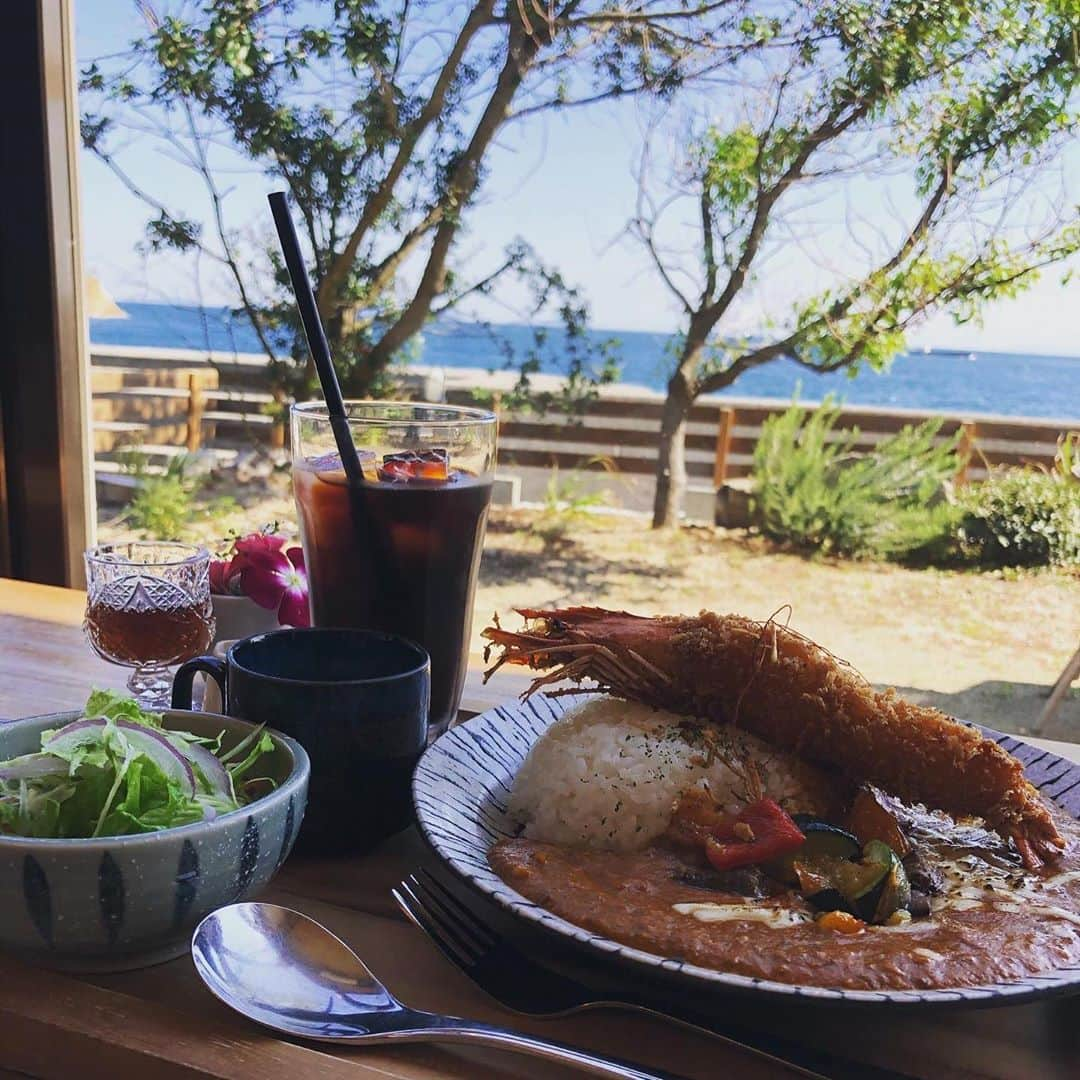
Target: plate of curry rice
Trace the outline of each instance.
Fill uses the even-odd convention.
[[[734,616],[641,617],[589,608],[525,612],[522,630],[488,627],[494,672],[504,664],[528,665],[538,674],[526,698],[494,709],[453,728],[426,751],[413,778],[420,830],[448,869],[515,917],[560,937],[580,955],[617,961],[623,970],[676,981],[683,989],[729,991],[861,1004],[1003,1004],[1080,990],[1080,766],[1022,741],[877,691],[845,663],[788,627]]]

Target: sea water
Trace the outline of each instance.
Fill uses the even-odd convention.
[[[1080,357],[934,350],[899,355],[885,373],[864,370],[852,379],[843,373],[815,374],[786,358],[750,371],[719,396],[772,398],[789,401],[797,391],[804,400],[817,400],[831,392],[849,404],[910,408],[928,411],[988,413],[1059,419],[1080,418]],[[90,336],[92,344],[260,353],[259,341],[248,323],[225,308],[206,308],[121,301],[127,319],[90,319]],[[527,326],[510,324],[493,326],[454,320],[426,326],[415,354],[415,362],[433,366],[501,370],[507,362],[507,348],[519,358],[534,346],[534,332]],[[671,337],[658,333],[596,330],[590,333],[597,342],[614,337],[620,341],[622,382],[662,390],[671,369]],[[564,332],[552,328],[540,351],[541,371],[556,374],[563,372]]]

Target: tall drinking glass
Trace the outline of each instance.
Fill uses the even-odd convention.
[[[446,729],[458,710],[466,672],[475,588],[495,464],[496,418],[491,411],[431,404],[352,401],[345,403],[349,429],[360,459],[363,480],[354,487],[347,483],[324,402],[299,403],[291,409],[294,489],[309,582],[312,617],[315,626],[374,629],[403,636],[422,645],[431,656],[430,732],[435,735]]]

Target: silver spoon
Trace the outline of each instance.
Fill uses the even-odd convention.
[[[193,932],[192,954],[196,970],[212,993],[229,1006],[255,1022],[296,1038],[351,1044],[423,1042],[474,1043],[530,1055],[572,1066],[595,1075],[633,1080],[663,1080],[671,1074],[649,1072],[627,1063],[600,1057],[573,1047],[478,1022],[414,1010],[402,1004],[378,981],[353,951],[322,925],[296,911],[268,903],[241,903],[222,908],[206,917]]]

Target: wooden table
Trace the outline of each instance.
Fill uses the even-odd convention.
[[[0,1071],[53,1077],[252,1077],[258,1080],[377,1077],[394,1080],[569,1077],[579,1074],[528,1059],[489,1051],[422,1047],[336,1051],[278,1040],[233,1014],[204,991],[188,958],[130,974],[75,977],[37,970],[0,957]],[[409,830],[369,856],[347,860],[291,860],[267,895],[315,916],[348,941],[393,991],[412,1005],[510,1025],[695,1078],[749,1078],[792,1074],[667,1023],[611,1011],[554,1021],[526,1020],[502,1010],[445,960],[394,908],[388,892],[422,857],[420,840]],[[881,1077],[898,1075],[925,1078],[1066,1078],[1080,1073],[1080,998],[982,1011],[927,1013],[829,1011],[732,1000],[722,1020],[752,1031],[779,1033],[816,1055],[817,1069],[830,1075]],[[121,686],[124,673],[96,659],[81,639],[82,593],[0,580],[0,718],[80,707],[90,685]],[[513,692],[512,681],[482,689],[473,675],[466,693],[466,706],[476,711]],[[1080,747],[1032,739],[1058,753],[1080,760]]]

